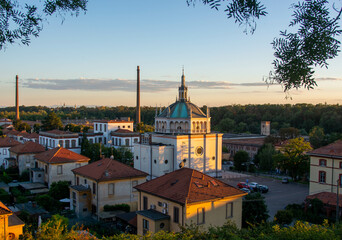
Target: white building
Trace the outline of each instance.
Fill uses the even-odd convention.
[[[100,120],[94,121],[94,133],[97,134],[102,133],[102,138],[97,138],[106,146],[110,146],[111,132],[116,130],[118,129],[122,129],[127,130],[133,132],[133,121],[131,121],[128,117],[127,120],[122,119],[112,120]]]
[[[21,143],[13,139],[8,137],[2,138],[0,136],[0,166],[6,167],[5,166],[5,158],[9,158],[10,156],[9,150],[10,148],[20,144]]]
[[[50,131],[43,132],[42,130],[39,134],[39,144],[40,144],[48,148],[48,149],[52,149],[58,147],[62,147],[70,150],[74,152],[79,154],[81,152],[81,148],[79,139],[79,135],[80,134],[71,132],[56,130],[52,130]]]
[[[146,134],[142,136],[140,142],[134,145],[134,167],[140,170],[147,172],[152,178],[160,176],[180,168],[185,167],[191,168],[216,177],[220,176],[222,164],[222,134],[215,133],[211,133],[210,128],[210,115],[208,107],[206,114],[197,106],[189,101],[187,94],[187,88],[185,84],[184,72],[181,79],[181,85],[179,88],[179,97],[176,101],[155,117],[155,132],[151,134]]]
[[[133,149],[134,143],[138,143],[140,139],[140,133],[129,131],[131,130],[123,129],[118,129],[116,130],[111,132],[111,146],[115,147],[113,148],[118,148],[123,147],[128,148],[132,153],[133,151]]]

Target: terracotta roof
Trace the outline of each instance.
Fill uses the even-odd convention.
[[[223,198],[233,196],[241,196],[246,195],[246,193],[221,181],[193,169],[187,168],[182,168],[180,169],[134,187],[138,190],[141,191],[182,204],[213,200],[214,199]]]
[[[118,161],[107,158],[100,160],[87,165],[71,170],[76,174],[93,179],[97,181],[106,181],[118,179],[122,179],[138,177],[144,177],[148,175],[148,174],[142,171],[135,169],[124,164]]]
[[[262,146],[264,144],[265,138],[263,137],[261,138],[254,138],[236,139],[224,139],[221,141],[225,144],[232,144],[241,145],[258,146]]]
[[[40,153],[45,151],[45,147],[37,143],[30,141],[29,141],[19,145],[13,147],[9,149],[10,151],[19,154],[23,154],[36,153]]]
[[[116,130],[111,132],[111,136],[139,136],[140,134],[141,133],[131,131],[126,129],[118,129]]]
[[[13,139],[8,137],[2,138],[0,136],[0,148],[9,147],[11,147],[21,144],[21,143]]]
[[[333,157],[335,157],[342,158],[342,140],[338,140],[338,141],[314,150],[307,153],[309,155],[314,156]]]
[[[87,161],[91,160],[89,158],[69,150],[61,147],[56,147],[58,148],[51,149],[45,152],[41,153],[35,155],[35,158],[40,161],[47,163],[62,163],[81,162]]]
[[[0,200],[0,215],[10,214],[13,212],[9,209],[8,209]]]
[[[68,131],[54,130],[50,130],[52,131],[41,131],[39,134],[43,136],[63,136],[74,137],[78,137],[78,133],[76,133]]]
[[[336,193],[326,192],[321,192],[319,193],[307,196],[306,199],[316,199],[316,198],[322,201],[323,203],[324,204],[334,206],[336,207],[336,202],[337,198]],[[340,193],[339,196],[339,206],[342,207],[342,196]]]

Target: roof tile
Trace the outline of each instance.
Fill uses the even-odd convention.
[[[18,154],[25,154],[36,153],[40,153],[45,151],[45,147],[44,147],[38,143],[30,141],[28,141],[23,144],[17,145],[11,148],[10,147],[10,151]]]
[[[82,162],[91,160],[89,158],[69,150],[61,147],[56,147],[58,148],[51,149],[45,152],[40,153],[35,155],[35,158],[40,161],[47,163],[63,163]]]

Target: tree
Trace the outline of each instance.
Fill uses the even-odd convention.
[[[38,9],[38,4],[35,5],[25,4],[15,0],[0,0],[0,51],[9,43],[11,44],[18,41],[25,45],[29,45],[31,37],[38,37],[43,28],[42,23],[46,20],[45,17],[56,14],[60,15],[69,12],[73,15],[74,14],[78,15],[80,11],[86,11],[87,0],[44,0],[42,9]]]
[[[39,133],[39,132],[41,128],[41,124],[37,123],[35,125],[34,123],[33,130],[34,132]]]
[[[234,156],[234,165],[235,169],[239,171],[243,171],[247,170],[247,165],[250,159],[248,153],[245,151],[241,150],[237,152],[236,152]]]
[[[49,195],[53,198],[59,200],[64,198],[68,198],[70,197],[69,186],[70,184],[67,182],[69,181],[60,181],[56,182],[53,182],[50,187],[49,191]]]
[[[148,132],[152,132],[154,131],[154,127],[143,123],[141,122],[142,123],[138,123],[136,126],[136,131],[142,133]]]
[[[312,128],[309,134],[310,138],[310,142],[313,148],[315,149],[320,147],[324,145],[325,138],[324,129],[318,126],[314,126],[316,127]]]
[[[282,128],[280,129],[278,134],[281,140],[291,139],[295,138],[299,136],[299,130],[297,128],[291,127],[287,127],[289,128]]]
[[[13,123],[14,128],[18,131],[24,131],[29,132],[31,130],[31,126],[30,125],[26,123],[21,121],[22,120],[14,120]]]
[[[276,153],[276,151],[273,145],[271,144],[264,144],[261,149],[260,152],[257,153],[256,158],[257,158],[259,162],[259,166],[261,170],[269,171],[274,169],[274,161],[273,157]]]
[[[266,198],[259,193],[254,193],[246,195],[243,201],[242,212],[242,223],[243,227],[246,227],[250,225],[261,224],[267,220],[269,216],[268,213],[267,206],[264,199]]]
[[[52,112],[50,112],[47,116],[42,122],[42,128],[45,132],[46,131],[57,129],[63,129],[63,125],[60,117],[58,117],[56,113]]]
[[[292,177],[294,181],[297,181],[299,177],[304,175],[304,174],[308,173],[309,169],[309,158],[306,154],[306,152],[312,149],[309,143],[304,141],[304,138],[300,137],[301,138],[290,139],[281,149],[281,153],[275,155],[276,164],[280,168],[288,171],[290,176]]]

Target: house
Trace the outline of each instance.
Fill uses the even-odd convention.
[[[155,123],[155,132],[142,135],[139,143],[134,144],[134,166],[135,168],[149,173],[151,179],[184,167],[192,168],[215,177],[220,177],[222,166],[222,134],[218,133],[211,133],[211,128],[210,124],[211,120],[209,109],[204,113],[199,107],[192,103],[188,97],[188,90],[185,84],[185,77],[183,72],[181,79],[181,85],[178,90],[179,96],[175,102],[159,113],[156,110]]]
[[[21,144],[21,143],[13,139],[8,137],[3,137],[5,138],[0,137],[0,166],[6,167],[5,166],[5,158],[9,158],[9,150],[10,148],[15,146]]]
[[[45,146],[49,149],[53,149],[57,147],[62,147],[70,150],[76,153],[80,154],[81,152],[81,148],[79,139],[79,135],[80,134],[67,131],[56,130],[53,130],[49,131],[41,131],[39,134],[39,143],[44,146]]]
[[[35,133],[36,132],[30,133],[25,132],[25,133],[22,134],[22,140],[24,143],[28,141],[32,141],[38,143],[39,143],[39,134]]]
[[[95,139],[95,143],[97,143],[102,142],[105,146],[109,146],[110,144],[109,142],[111,138],[111,132],[120,129],[129,130],[127,131],[133,132],[133,121],[130,120],[130,118],[121,118],[123,119],[109,120],[96,120],[93,122],[94,126],[94,133],[97,134],[102,133],[102,136]]]
[[[21,220],[8,208],[1,202],[0,203],[0,239],[5,239],[18,240],[19,238],[23,233],[23,228],[25,224],[22,220]]]
[[[310,176],[309,193],[310,195],[322,192],[327,192],[336,193],[338,187],[341,193],[342,181],[342,140],[339,140],[333,143],[314,150],[307,153],[310,157]]]
[[[30,169],[30,168],[34,167],[34,155],[45,151],[45,147],[37,143],[30,141],[28,141],[23,144],[17,145],[9,149],[10,155],[10,157],[6,159],[5,166],[7,168],[11,166],[17,166],[19,170],[19,174],[21,174],[25,171]]]
[[[82,167],[72,170],[74,174],[73,186],[70,187],[70,208],[74,210],[79,217],[83,217],[91,215],[99,220],[113,217],[113,213],[104,211],[104,205],[113,205],[125,203],[130,205],[131,212],[137,210],[138,197],[137,192],[133,187],[146,181],[147,173],[135,169],[115,160],[108,158],[106,158]]]
[[[139,191],[139,200],[137,216],[137,234],[144,234],[148,231],[154,233],[160,230],[175,232],[180,231],[180,226],[195,224],[206,229],[210,226],[222,226],[228,219],[235,223],[241,229],[242,215],[242,198],[246,193],[221,181],[194,169],[187,168],[183,168],[134,187]]]
[[[53,182],[64,181],[72,182],[73,178],[72,170],[88,164],[89,158],[62,147],[56,147],[58,148],[50,149],[45,152],[35,155],[35,166],[31,170],[31,182],[37,182],[46,183],[50,189],[50,187]]]
[[[337,193],[327,192],[319,192],[319,193],[308,195],[305,200],[305,209],[309,209],[311,202],[310,200],[316,199],[320,200],[323,204],[323,208],[322,211],[325,216],[329,218],[335,218],[336,216],[337,197]],[[338,219],[341,219],[342,205],[342,196],[340,193],[339,195],[339,214],[340,218]]]
[[[9,119],[3,118],[5,119],[0,119],[0,126],[6,125],[10,124],[8,125],[12,125],[13,124],[11,119]]]
[[[133,151],[133,149],[134,143],[138,143],[138,142],[140,139],[140,133],[129,131],[131,130],[123,129],[118,129],[116,130],[111,132],[110,137],[111,135],[111,146],[115,147],[113,148],[118,148],[123,147],[128,148],[132,153]]]
[[[265,141],[265,137],[263,136],[254,136],[254,135],[239,137],[229,138],[225,138],[224,134],[222,142],[222,146],[226,147],[231,158],[232,160],[235,154],[235,153],[239,151],[243,151],[247,152],[251,160],[253,160],[259,149],[263,146]]]

